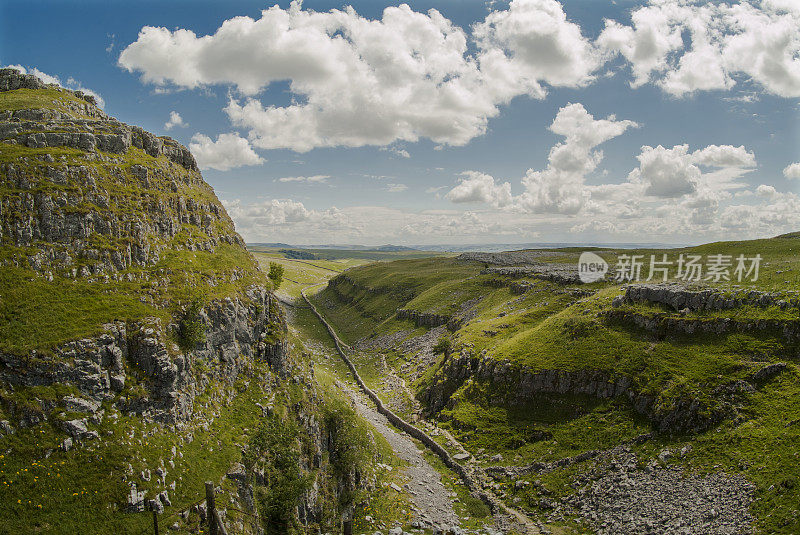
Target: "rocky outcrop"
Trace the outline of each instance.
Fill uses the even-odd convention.
[[[604,312],[607,321],[638,327],[661,336],[670,335],[692,335],[703,334],[720,335],[734,333],[751,333],[774,334],[781,337],[786,341],[792,343],[800,341],[800,320],[772,319],[739,319],[730,317],[700,318],[678,317],[665,313],[643,313],[631,310],[619,309],[615,309]]]
[[[800,308],[800,295],[796,292],[764,292],[753,290],[725,291],[715,288],[693,288],[679,284],[636,284],[625,287],[625,295],[617,297],[614,306],[620,306],[624,304],[647,303],[654,303],[666,305],[677,311],[686,310],[693,312],[702,311],[718,311],[729,310],[748,306],[766,308],[775,306],[782,309],[795,308]]]
[[[448,406],[452,395],[469,380],[493,384],[490,402],[497,405],[520,404],[534,400],[541,395],[585,395],[605,399],[623,396],[628,398],[637,412],[648,417],[658,431],[668,433],[696,432],[704,430],[719,422],[726,414],[720,407],[710,407],[698,400],[690,399],[673,400],[669,403],[663,403],[655,396],[637,392],[631,379],[625,375],[612,374],[602,370],[533,370],[489,357],[477,357],[467,353],[448,354],[433,377],[417,396],[429,414],[437,413]]]
[[[221,244],[244,246],[227,214],[210,186],[205,183],[189,150],[170,138],[156,136],[138,127],[126,125],[106,115],[82,95],[56,86],[46,86],[36,79],[9,69],[0,69],[0,93],[17,89],[46,89],[55,93],[52,107],[11,109],[0,112],[0,146],[16,146],[19,157],[0,165],[0,184],[7,193],[0,198],[0,243],[18,249],[2,259],[4,264],[33,269],[44,276],[91,277],[110,276],[135,266],[148,267],[158,262],[164,249],[200,251],[213,251]],[[31,99],[31,106],[41,105],[41,99]],[[68,153],[56,149],[72,149]]]
[[[272,295],[262,288],[252,288],[245,297],[212,302],[201,313],[207,339],[192,350],[182,353],[172,341],[176,325],[164,326],[158,318],[145,319],[131,324],[118,322],[104,325],[104,334],[63,344],[47,355],[35,352],[22,356],[0,352],[0,381],[13,386],[31,386],[72,385],[83,397],[66,396],[61,402],[68,411],[96,413],[102,402],[116,400],[121,410],[161,422],[172,423],[185,420],[192,416],[194,398],[206,381],[212,378],[232,384],[244,368],[255,359],[266,360],[277,373],[284,373],[287,354],[286,340],[265,341],[270,331],[281,325],[282,318],[275,315]],[[41,408],[39,419],[47,418],[52,405],[46,405]],[[202,362],[207,365],[210,375],[198,372],[197,365]],[[23,424],[26,420],[17,414]]]
[[[97,106],[97,102],[94,96],[86,94],[80,91],[70,91],[62,88],[55,84],[46,84],[34,75],[26,74],[22,74],[18,69],[12,68],[2,68],[0,71],[0,92],[21,89],[43,89],[47,88],[68,92],[85,101],[93,106]]]
[[[578,274],[577,265],[573,264],[551,263],[537,263],[537,264],[525,266],[515,266],[489,267],[481,270],[481,274],[498,275],[511,278],[527,277],[554,282],[560,284],[581,284]]]
[[[439,326],[446,325],[451,321],[452,317],[447,315],[442,315],[434,313],[428,313],[410,309],[398,309],[396,312],[397,319],[402,320],[410,320],[418,327],[423,327],[434,328]]]
[[[66,113],[51,109],[30,109],[8,110],[0,113],[0,142],[23,145],[32,148],[67,147],[89,152],[99,151],[125,155],[132,146],[143,150],[152,157],[164,156],[189,170],[198,171],[195,160],[187,149],[168,137],[158,137],[137,127],[131,127],[108,116],[99,110],[95,98],[79,91],[71,91],[52,84],[46,84],[32,75],[22,74],[14,68],[0,69],[0,92],[22,89],[52,89],[86,102],[75,107],[73,102],[61,102],[67,109]],[[87,120],[76,116],[85,115],[95,120]]]
[[[567,253],[557,251],[543,250],[522,250],[518,251],[509,251],[493,253],[481,252],[471,252],[463,253],[456,257],[456,260],[478,262],[498,266],[522,266],[539,263],[542,257],[550,257],[567,256]],[[578,266],[574,266],[576,271]]]

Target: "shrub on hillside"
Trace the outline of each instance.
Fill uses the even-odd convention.
[[[276,262],[270,262],[269,266],[270,266],[268,277],[272,282],[276,290],[279,288],[282,282],[284,273],[284,266]]]
[[[193,349],[198,345],[205,342],[205,324],[200,314],[203,307],[201,299],[194,299],[183,311],[178,321],[177,340],[178,346],[184,351],[189,351]]]
[[[301,468],[301,443],[298,439],[300,431],[292,420],[274,416],[260,426],[255,434],[243,459],[245,466],[251,470],[256,469],[262,471],[265,485],[256,487],[255,496],[265,532],[269,535],[283,535],[303,532],[296,517],[297,505],[303,495],[311,486],[313,479],[311,475]]]

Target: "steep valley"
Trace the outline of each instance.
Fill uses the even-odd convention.
[[[310,363],[289,347],[285,320],[269,280],[248,251],[211,187],[203,181],[191,153],[177,142],[116,121],[97,108],[92,97],[55,86],[11,68],[0,70],[0,240],[0,512],[2,533],[152,533],[154,521],[174,533],[199,533],[210,529],[205,481],[215,489],[217,513],[229,533],[273,533],[339,531],[357,503],[380,500],[395,475],[380,468],[397,462],[380,436],[365,425],[336,389],[316,381]],[[397,516],[388,505],[385,518]]]
[[[485,488],[537,522],[541,531],[625,533],[794,533],[799,529],[795,519],[798,399],[796,368],[798,349],[797,237],[790,235],[767,240],[711,244],[670,254],[708,252],[764,254],[761,278],[753,283],[658,284],[580,283],[577,278],[578,251],[561,250],[391,262],[355,268],[332,280],[312,301],[351,348],[350,355],[364,380],[393,410],[416,422],[477,476],[486,476]],[[611,261],[614,255],[642,251],[596,251]]]

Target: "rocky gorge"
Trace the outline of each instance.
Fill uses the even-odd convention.
[[[165,516],[174,530],[196,531],[205,519],[202,480],[213,482],[221,504],[247,513],[229,521],[241,533],[274,533],[288,526],[338,526],[357,489],[375,486],[373,475],[349,457],[338,460],[352,438],[339,430],[328,400],[301,357],[291,355],[285,319],[268,279],[245,247],[224,207],[202,176],[190,151],[175,141],[120,122],[102,111],[91,96],[49,84],[13,69],[0,69],[0,330],[0,441],[3,445],[1,478],[13,477],[16,484],[4,501],[19,533],[51,522],[76,506],[70,502],[92,493],[91,512],[45,531],[110,533],[112,524],[130,529],[153,522],[138,514],[149,509]],[[67,483],[84,485],[69,501],[58,486],[39,494],[50,505],[34,513],[14,509],[44,475],[6,476],[10,463],[25,475],[46,465]],[[281,484],[290,492],[282,502],[270,498]],[[276,469],[286,480],[275,482]]]

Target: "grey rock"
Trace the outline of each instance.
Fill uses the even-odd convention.
[[[786,363],[775,363],[764,366],[752,375],[752,381],[760,384],[768,381],[786,370],[788,367]]]
[[[147,510],[154,511],[158,514],[162,514],[164,511],[164,504],[158,499],[151,499],[147,501]]]
[[[14,434],[15,430],[8,420],[0,420],[0,436],[9,435]]]
[[[61,425],[64,431],[71,435],[73,439],[80,439],[85,436],[88,432],[86,421],[85,417],[84,419],[78,419],[66,421],[62,422]]]
[[[72,396],[68,396],[63,399],[66,409],[73,412],[80,412],[92,414],[96,413],[99,409],[100,405],[98,402]]]
[[[127,512],[136,513],[144,512],[145,508],[145,499],[146,491],[139,491],[135,483],[132,483],[130,491],[127,498]]]

